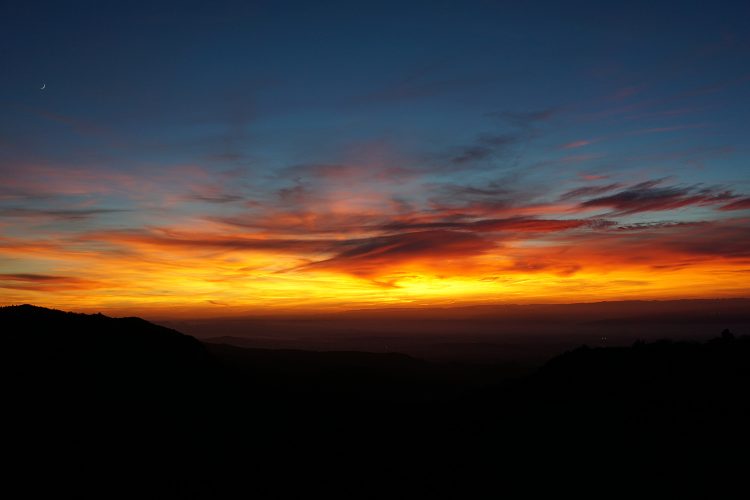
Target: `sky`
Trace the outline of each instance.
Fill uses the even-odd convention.
[[[30,303],[73,310],[207,316],[252,311],[323,311],[358,308],[750,296],[750,4],[746,2],[541,2],[464,1],[292,2],[5,1],[0,4],[0,304]]]

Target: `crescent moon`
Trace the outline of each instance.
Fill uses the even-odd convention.
[[[46,86],[46,83],[43,83],[42,88],[41,86],[40,90],[44,90]]]

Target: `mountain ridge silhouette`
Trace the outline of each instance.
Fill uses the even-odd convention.
[[[551,486],[555,491],[610,488],[636,492],[647,486],[653,492],[715,492],[743,474],[744,461],[716,460],[748,445],[745,420],[750,414],[747,391],[750,380],[750,338],[726,333],[710,342],[645,341],[628,347],[578,347],[555,357],[531,375],[509,376],[500,366],[430,362],[395,353],[273,351],[206,343],[144,320],[68,313],[26,305],[0,308],[3,350],[2,379],[14,434],[6,439],[19,478],[28,477],[28,489],[44,488],[38,476],[55,477],[54,491],[88,492],[93,496],[141,495],[182,498],[219,498],[251,493],[263,499],[326,492],[330,496],[370,498],[448,494],[477,497],[481,491],[510,492],[515,486],[532,492]],[[70,449],[84,459],[71,461]]]

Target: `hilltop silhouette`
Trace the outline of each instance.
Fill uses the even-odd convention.
[[[7,377],[16,378],[27,384],[35,384],[35,390],[64,391],[69,394],[82,394],[87,391],[100,391],[113,397],[131,396],[136,397],[152,396],[162,398],[191,390],[205,379],[204,375],[211,369],[211,359],[203,345],[195,339],[170,329],[155,325],[139,318],[110,318],[100,314],[90,315],[70,313],[26,305],[0,308],[0,321],[3,326],[2,341],[6,355],[3,367]]]
[[[546,489],[600,492],[660,488],[662,493],[717,491],[741,477],[747,462],[728,458],[747,444],[746,419],[749,415],[750,338],[725,331],[709,342],[640,341],[629,347],[580,347],[553,358],[534,373],[521,376],[503,366],[431,362],[396,353],[328,352],[252,349],[201,341],[140,319],[66,313],[27,305],[0,308],[3,349],[3,381],[9,434],[6,448],[15,461],[13,475],[23,479],[29,492],[73,491],[81,495],[210,498],[239,495],[272,498],[320,493],[351,498],[369,498],[452,495],[470,497],[484,490],[500,496],[518,487],[530,494]]]

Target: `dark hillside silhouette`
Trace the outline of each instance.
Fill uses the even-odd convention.
[[[0,308],[0,320],[5,356],[3,368],[10,379],[17,378],[38,385],[39,391],[47,388],[81,394],[89,390],[120,397],[128,395],[142,397],[147,395],[163,398],[195,390],[195,384],[203,383],[212,362],[203,345],[193,338],[137,318],[110,318],[100,314],[92,315],[69,313],[27,305]]]
[[[3,391],[7,417],[6,450],[14,459],[13,476],[31,492],[75,492],[82,496],[131,496],[194,498],[240,497],[275,498],[318,494],[351,498],[418,497],[448,495],[455,497],[503,496],[518,488],[530,495],[548,488],[609,497],[611,492],[677,494],[720,491],[743,476],[746,458],[728,459],[734,452],[746,450],[750,376],[750,338],[725,332],[711,342],[638,342],[630,347],[581,347],[554,357],[533,375],[508,377],[507,366],[430,362],[395,353],[277,351],[201,343],[175,331],[134,318],[113,319],[100,315],[81,315],[28,306],[0,308],[3,349]]]

